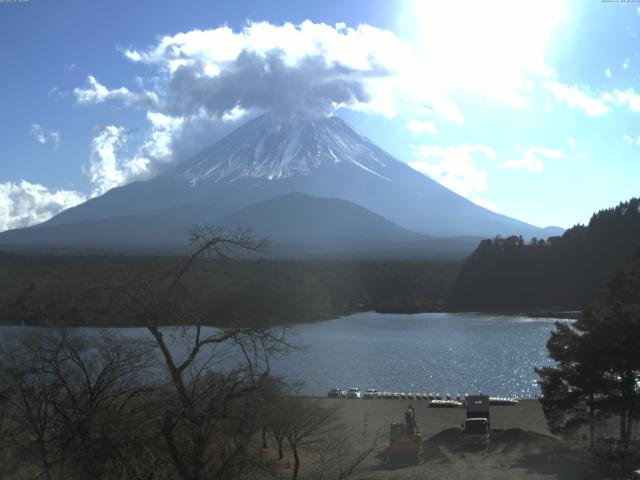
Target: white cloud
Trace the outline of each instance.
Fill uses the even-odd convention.
[[[624,135],[623,138],[623,140],[625,143],[630,145],[633,144],[640,146],[640,136],[634,139],[633,137],[628,135]]]
[[[122,127],[111,125],[105,127],[92,139],[90,160],[83,172],[94,186],[92,196],[101,195],[112,188],[126,184],[132,181],[147,178],[156,172],[159,165],[171,162],[173,158],[172,144],[183,125],[183,119],[171,117],[157,112],[147,112],[147,118],[151,125],[151,129],[141,144],[137,148],[134,155],[127,157],[127,150],[129,133]]]
[[[42,127],[38,124],[32,124],[30,132],[32,136],[36,139],[36,141],[42,144],[45,144],[47,140],[46,136]]]
[[[326,115],[340,107],[392,117],[398,115],[398,109],[411,110],[417,105],[429,104],[436,114],[452,122],[461,124],[465,122],[459,108],[448,92],[451,82],[438,79],[437,67],[417,55],[412,45],[396,36],[393,32],[366,25],[350,28],[343,24],[332,26],[307,20],[300,24],[273,25],[266,22],[251,22],[238,32],[225,26],[208,30],[194,30],[160,38],[156,44],[144,50],[131,49],[123,52],[129,60],[157,66],[166,82],[166,87],[160,96],[165,101],[160,111],[166,114],[187,116],[203,110],[220,118],[237,106],[250,113],[275,109],[316,111]]]
[[[585,160],[590,158],[590,154],[588,152],[584,151],[578,151],[578,145],[576,141],[573,137],[568,137],[567,142],[567,144],[573,152],[573,158],[580,160]]]
[[[127,176],[123,163],[118,160],[118,156],[125,143],[125,138],[126,133],[124,128],[108,125],[92,140],[91,147],[91,152],[89,165],[84,169],[84,173],[94,186],[93,196],[101,195],[112,188],[123,184]]]
[[[30,134],[35,138],[37,142],[44,145],[48,143],[52,144],[55,150],[57,150],[60,142],[61,136],[60,131],[52,131],[46,132],[42,126],[38,124],[32,124],[30,130]]]
[[[431,145],[421,145],[414,148],[416,160],[409,163],[411,167],[427,175],[453,191],[465,196],[488,191],[486,173],[478,168],[476,161],[481,160],[496,160],[496,154],[492,148],[482,145],[466,145],[442,147]]]
[[[630,57],[625,57],[623,61],[622,68],[625,70],[629,69],[630,67],[631,60]]]
[[[82,105],[89,105],[102,103],[111,99],[119,100],[130,106],[134,106],[153,107],[159,101],[156,93],[148,91],[140,93],[132,92],[124,87],[111,90],[97,81],[95,77],[90,75],[87,79],[88,84],[88,88],[75,88],[73,92],[77,102]]]
[[[494,212],[499,213],[499,210],[497,206],[493,203],[489,201],[478,196],[474,196],[469,199],[472,201],[476,204],[486,209],[490,210]]]
[[[34,184],[23,180],[18,183],[0,183],[0,231],[24,227],[43,222],[65,209],[72,207],[86,200],[85,196],[80,192],[68,190],[53,190],[39,184]]]
[[[608,112],[609,108],[606,104],[606,99],[591,96],[589,92],[576,85],[571,86],[553,81],[544,82],[544,87],[553,94],[557,100],[565,102],[569,107],[578,109],[583,111],[589,116],[601,116]]]
[[[406,128],[416,135],[419,135],[423,133],[427,133],[435,136],[438,132],[437,127],[434,121],[421,121],[413,119],[406,123]]]
[[[435,99],[434,102],[434,110],[438,113],[444,118],[452,122],[460,125],[464,124],[464,118],[459,108],[455,102],[447,97],[443,96]]]
[[[61,136],[60,132],[58,131],[51,131],[50,130],[49,135],[50,140],[54,146],[54,149],[57,150],[60,142]]]
[[[501,167],[511,169],[524,169],[534,173],[541,173],[543,170],[544,163],[543,159],[560,159],[564,158],[564,152],[560,149],[550,149],[543,147],[529,147],[523,150],[518,144],[517,149],[521,156],[520,158],[506,160],[500,164]]]
[[[618,90],[614,90],[611,94],[606,94],[606,98],[617,106],[626,106],[630,111],[635,112],[640,112],[640,94],[635,93],[634,89],[630,88],[624,91]]]
[[[606,68],[604,73],[607,78],[611,78],[612,74],[611,70],[608,68]]]
[[[601,116],[610,111],[611,107],[624,107],[635,113],[640,112],[640,94],[636,93],[633,88],[628,88],[624,90],[617,89],[598,93],[593,93],[586,87],[575,85],[571,86],[556,82],[545,82],[544,86],[546,90],[551,92],[557,100],[565,102],[569,107],[583,110],[588,116]]]
[[[290,23],[278,26],[263,22],[247,24],[243,30],[235,32],[227,26],[208,30],[195,30],[161,38],[157,45],[146,50],[126,50],[124,55],[131,60],[158,66],[168,80],[163,113],[178,115],[190,115],[204,108],[209,113],[221,117],[237,107],[247,110],[317,110],[326,114],[340,107],[346,107],[371,110],[377,103],[373,97],[377,80],[396,75],[411,55],[409,47],[392,32],[365,25],[350,29],[344,25],[331,26],[306,21],[297,26]],[[383,108],[376,113],[387,113]]]

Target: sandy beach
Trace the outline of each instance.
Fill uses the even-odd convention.
[[[360,441],[363,430],[371,439],[377,434],[382,435],[381,447],[388,446],[389,423],[403,421],[403,413],[410,402],[414,406],[418,425],[422,434],[425,451],[425,462],[420,465],[393,468],[388,466],[379,458],[372,458],[367,462],[366,471],[359,473],[357,479],[431,479],[435,480],[480,479],[584,480],[612,478],[595,457],[587,451],[586,446],[569,444],[550,434],[540,405],[536,400],[523,400],[516,406],[491,406],[492,435],[490,445],[487,449],[474,450],[464,449],[461,444],[462,437],[460,427],[465,415],[464,408],[430,408],[427,401],[413,400],[346,400],[322,399],[324,405],[342,405],[340,411],[343,422],[348,425],[355,446]]]

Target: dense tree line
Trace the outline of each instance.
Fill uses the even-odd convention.
[[[609,283],[610,289],[608,297],[604,303],[586,308],[581,317],[574,324],[558,323],[547,344],[550,356],[555,362],[555,366],[538,369],[543,396],[541,400],[550,428],[557,433],[571,432],[584,425],[589,427],[591,441],[593,445],[596,425],[612,417],[618,418],[619,431],[618,437],[622,445],[629,445],[632,437],[633,424],[640,414],[640,248],[634,257],[618,269]]]
[[[453,282],[446,307],[453,310],[499,311],[529,311],[553,309],[579,310],[590,303],[604,300],[607,292],[606,284],[616,267],[628,258],[640,244],[640,200],[635,198],[616,207],[595,213],[587,226],[578,225],[566,231],[562,237],[552,237],[546,240],[536,239],[527,242],[521,237],[498,238],[482,241],[472,255],[464,261],[456,278]]]
[[[220,325],[230,321],[259,322],[272,324],[331,318],[356,311],[373,310],[388,312],[408,312],[436,310],[442,307],[448,285],[454,277],[459,264],[452,262],[291,260],[245,260],[229,258],[198,259],[190,276],[181,287],[181,294],[187,293],[204,316],[207,324]],[[20,255],[0,253],[0,322],[33,324],[52,323],[51,309],[64,310],[67,323],[82,324],[90,323],[106,325],[141,324],[141,320],[119,311],[104,290],[105,286],[134,282],[145,275],[160,278],[181,262],[179,257],[125,256]]]

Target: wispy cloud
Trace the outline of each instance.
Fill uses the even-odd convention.
[[[437,127],[434,121],[422,121],[413,119],[406,123],[406,128],[412,132],[413,134],[418,135],[425,133],[433,135],[437,135],[438,131]]]
[[[134,155],[128,157],[126,150],[129,134],[125,128],[112,125],[107,126],[101,129],[91,142],[91,148],[90,161],[84,169],[85,175],[94,186],[92,196],[100,195],[115,187],[127,184],[132,181],[147,178],[155,173],[154,169],[157,165],[171,161],[172,155],[171,144],[173,136],[182,126],[182,120],[169,117],[159,113],[148,113],[147,116],[153,128],[144,141],[137,149]]]
[[[629,135],[624,135],[623,138],[624,143],[628,144],[629,145],[636,145],[640,146],[640,136],[639,136],[636,138],[633,137]]]
[[[503,168],[512,169],[521,170],[519,169],[527,170],[534,173],[541,173],[544,168],[544,159],[553,159],[555,160],[564,158],[564,152],[560,149],[551,149],[543,147],[533,147],[523,148],[518,145],[517,149],[520,155],[518,158],[506,160],[499,165]]]
[[[544,82],[545,89],[551,92],[557,100],[564,102],[571,108],[575,108],[583,111],[589,116],[601,116],[609,111],[606,99],[601,96],[593,96],[588,90],[576,85],[568,85],[552,81]]]
[[[548,81],[544,83],[545,89],[552,93],[556,100],[566,103],[569,107],[581,110],[589,116],[601,116],[609,112],[612,108],[619,107],[626,108],[630,111],[635,112],[640,112],[640,94],[636,93],[633,88],[628,88],[624,90],[616,89],[609,91],[597,92],[593,92],[587,87],[576,85],[568,85],[557,82]]]
[[[152,107],[159,102],[158,97],[154,92],[146,91],[140,93],[131,91],[124,87],[113,89],[109,89],[97,81],[95,77],[90,75],[87,79],[88,86],[84,88],[75,88],[73,92],[77,102],[82,105],[89,105],[102,103],[108,100],[119,100],[130,106]]]
[[[477,162],[485,160],[496,160],[496,153],[492,148],[484,145],[470,145],[448,146],[444,147],[431,145],[421,145],[414,147],[415,160],[409,163],[411,167],[423,173],[457,193],[467,196],[488,191],[487,176],[485,172],[478,167]]]
[[[39,124],[32,124],[31,127],[30,132],[31,134],[36,140],[37,141],[42,144],[46,144],[47,140],[46,136],[43,129],[42,128]]]
[[[40,124],[32,124],[30,128],[30,135],[34,137],[37,142],[43,145],[47,144],[51,144],[55,150],[57,150],[61,139],[61,135],[59,131],[51,130],[47,132]]]

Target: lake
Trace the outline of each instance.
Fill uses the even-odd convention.
[[[396,392],[471,393],[481,392],[496,396],[535,397],[539,392],[534,367],[550,364],[545,344],[557,319],[477,314],[428,313],[407,315],[368,313],[345,316],[338,319],[294,326],[291,330],[292,342],[309,346],[308,351],[296,353],[275,363],[274,371],[292,378],[305,380],[305,393],[322,395],[335,386],[346,388],[353,386]]]
[[[345,316],[331,320],[289,326],[290,343],[308,347],[274,360],[271,367],[274,372],[295,381],[303,381],[302,394],[323,395],[332,387],[376,388],[380,391],[450,393],[485,393],[495,396],[531,398],[539,394],[534,367],[550,364],[545,345],[556,319],[464,313],[382,314],[367,312]],[[148,337],[144,328],[115,329],[120,334],[133,337]],[[0,326],[0,335],[6,338],[29,327]],[[84,333],[96,332],[96,329],[77,329]]]

